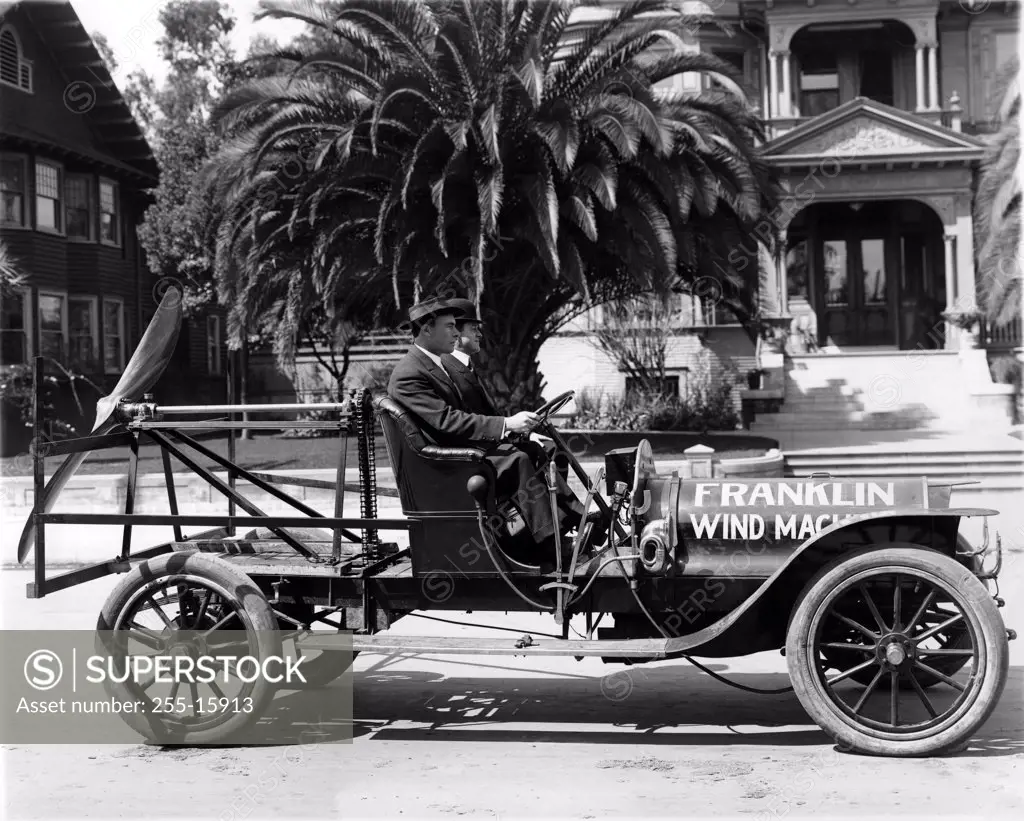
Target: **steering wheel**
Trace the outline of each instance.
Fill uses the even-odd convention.
[[[569,390],[557,396],[534,411],[540,417],[537,423],[538,426],[545,424],[551,415],[555,414],[573,399],[575,394],[575,390]]]

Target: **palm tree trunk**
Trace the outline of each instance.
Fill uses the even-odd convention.
[[[534,346],[528,352],[499,340],[489,344],[476,358],[480,374],[500,413],[509,415],[522,410],[531,410],[543,404],[544,380],[539,370]]]

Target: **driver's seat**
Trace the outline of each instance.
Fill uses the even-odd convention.
[[[497,575],[496,570],[487,553],[480,532],[475,501],[466,488],[469,480],[477,476],[483,477],[487,484],[485,512],[493,524],[497,510],[495,494],[496,474],[483,449],[471,447],[444,447],[433,442],[412,413],[385,393],[375,393],[372,398],[372,404],[380,424],[395,477],[403,512],[410,521],[410,546],[414,574],[444,573],[448,575]]]

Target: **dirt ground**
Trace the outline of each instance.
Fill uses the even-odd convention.
[[[952,757],[917,760],[876,759],[838,753],[791,695],[755,696],[724,686],[683,662],[663,662],[629,668],[593,660],[360,655],[354,667],[355,739],[349,743],[217,749],[173,749],[150,746],[24,746],[5,749],[5,815],[12,818],[146,817],[237,819],[268,818],[472,818],[751,817],[770,819],[857,815],[990,818],[1017,817],[1024,806],[1024,659],[1020,641],[1011,644],[1012,675],[999,707],[965,752]],[[25,600],[26,570],[0,572],[5,629],[90,628],[113,582],[104,579],[40,600]],[[787,686],[785,659],[774,653],[712,662],[712,670],[761,689]],[[1024,628],[1024,553],[1009,555],[1002,585],[1007,626]],[[478,614],[449,616],[548,633],[553,626],[541,617]],[[408,617],[394,631],[467,636],[481,632]],[[301,698],[331,699],[331,688]]]

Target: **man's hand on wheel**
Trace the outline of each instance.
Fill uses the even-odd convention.
[[[530,411],[522,411],[505,419],[505,428],[507,433],[513,433],[522,434],[529,433],[539,420],[538,414]]]

